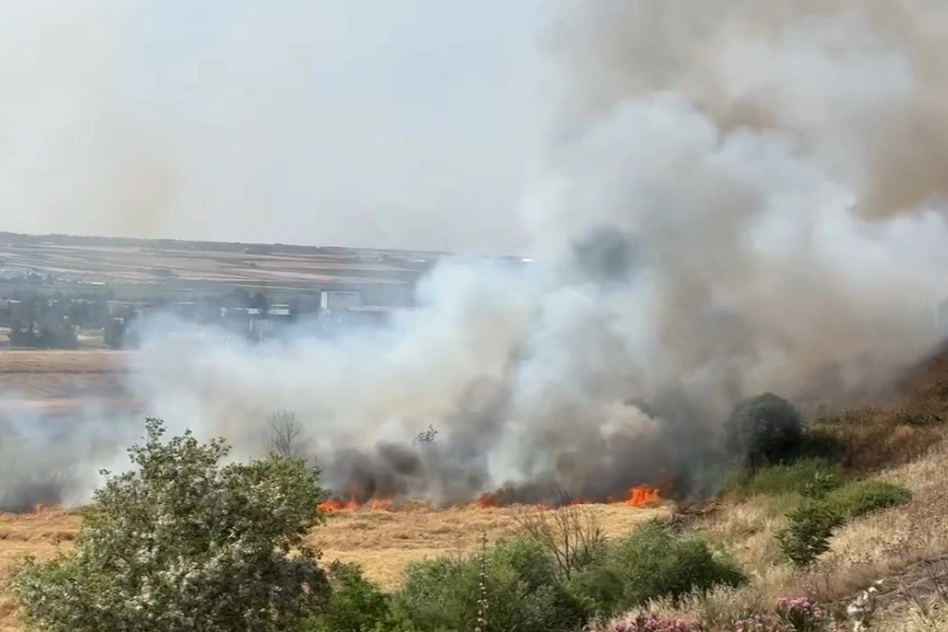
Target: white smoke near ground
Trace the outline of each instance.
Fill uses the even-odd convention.
[[[17,393],[3,390],[4,397],[0,402],[0,511],[22,513],[44,506],[76,506],[88,501],[91,491],[100,485],[103,479],[100,469],[121,471],[128,466],[122,449],[137,439],[141,433],[141,422],[136,416],[119,414],[104,407],[86,403],[79,413],[53,418],[36,408],[16,402]]]
[[[718,459],[721,422],[739,399],[770,390],[796,401],[838,403],[885,385],[939,344],[930,307],[946,293],[948,260],[945,189],[948,178],[948,125],[943,116],[948,78],[936,55],[948,45],[948,8],[934,2],[900,2],[684,0],[677,2],[590,0],[548,3],[549,23],[542,42],[551,62],[557,112],[548,145],[525,191],[520,217],[532,238],[534,264],[514,269],[482,261],[457,261],[438,267],[419,287],[418,308],[382,330],[354,331],[329,343],[307,335],[304,324],[285,341],[252,346],[210,331],[175,339],[166,321],[148,330],[133,388],[173,428],[193,427],[205,435],[225,435],[243,456],[260,453],[267,413],[290,409],[304,421],[327,484],[336,490],[455,503],[503,486],[513,499],[548,500],[554,489],[582,498],[603,499],[672,470],[681,496],[708,491],[702,473]],[[434,444],[415,447],[410,439],[430,425],[440,432]]]

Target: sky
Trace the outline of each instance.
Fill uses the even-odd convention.
[[[525,244],[517,210],[545,116],[538,70],[536,0],[406,0],[397,4],[380,0],[254,2],[250,0],[51,0],[41,3],[2,2],[5,18],[0,33],[0,191],[5,201],[0,230],[431,249],[471,252],[515,252]]]

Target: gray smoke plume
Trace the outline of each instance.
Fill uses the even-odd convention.
[[[148,331],[133,388],[167,422],[229,437],[242,457],[260,452],[266,416],[275,409],[291,410],[306,424],[327,484],[337,492],[458,502],[498,488],[507,499],[546,502],[560,492],[593,500],[619,496],[630,486],[672,476],[679,496],[705,492],[704,468],[714,463],[722,420],[740,398],[770,390],[796,401],[840,402],[886,383],[939,344],[930,307],[946,293],[948,261],[945,191],[948,181],[948,123],[942,114],[948,95],[948,74],[938,56],[948,45],[948,7],[932,1],[779,0],[765,3],[734,0],[589,0],[581,2],[550,2],[541,44],[550,63],[550,100],[557,105],[543,154],[525,188],[520,218],[531,238],[533,264],[514,269],[487,261],[465,260],[441,264],[418,287],[419,309],[379,331],[354,331],[330,344],[297,330],[290,341],[253,347],[212,332],[175,337],[159,322]],[[440,432],[432,444],[412,445],[412,438],[430,425]]]
[[[166,417],[227,434],[253,451],[252,432],[269,409],[290,408],[307,420],[329,483],[339,491],[459,502],[504,487],[513,499],[547,500],[554,490],[600,500],[671,472],[680,495],[702,491],[701,471],[714,457],[721,422],[739,398],[771,390],[798,401],[806,397],[836,402],[887,382],[938,344],[930,307],[946,291],[948,252],[944,191],[948,177],[948,127],[942,115],[948,84],[936,53],[948,44],[948,8],[932,2],[776,2],[591,0],[553,3],[543,45],[549,54],[558,109],[545,156],[525,192],[522,216],[533,237],[535,263],[517,271],[476,261],[447,264],[434,271],[419,291],[420,310],[381,332],[353,334],[330,345],[301,337],[292,345],[255,349],[213,338],[172,348],[164,341],[142,355],[145,394]],[[409,439],[430,424],[439,430],[439,441],[418,449]],[[635,397],[650,403],[654,417],[627,403]]]

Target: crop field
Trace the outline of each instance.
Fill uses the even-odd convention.
[[[41,283],[45,289],[68,291],[108,288],[121,292],[122,288],[185,289],[232,288],[236,285],[274,292],[292,292],[310,290],[318,284],[346,283],[353,285],[397,285],[412,281],[441,255],[437,253],[394,252],[379,250],[293,246],[106,239],[100,238],[30,237],[0,233],[0,274],[11,279],[23,273],[36,274],[31,283]]]
[[[24,410],[51,417],[66,416],[81,407],[93,404],[108,410],[134,410],[134,403],[123,387],[123,376],[129,369],[130,352],[97,350],[65,351],[3,350],[0,354],[0,407]]]

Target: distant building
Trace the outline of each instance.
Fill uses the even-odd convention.
[[[323,290],[320,296],[320,310],[331,312],[339,311],[362,306],[362,295],[360,291],[344,290]]]

